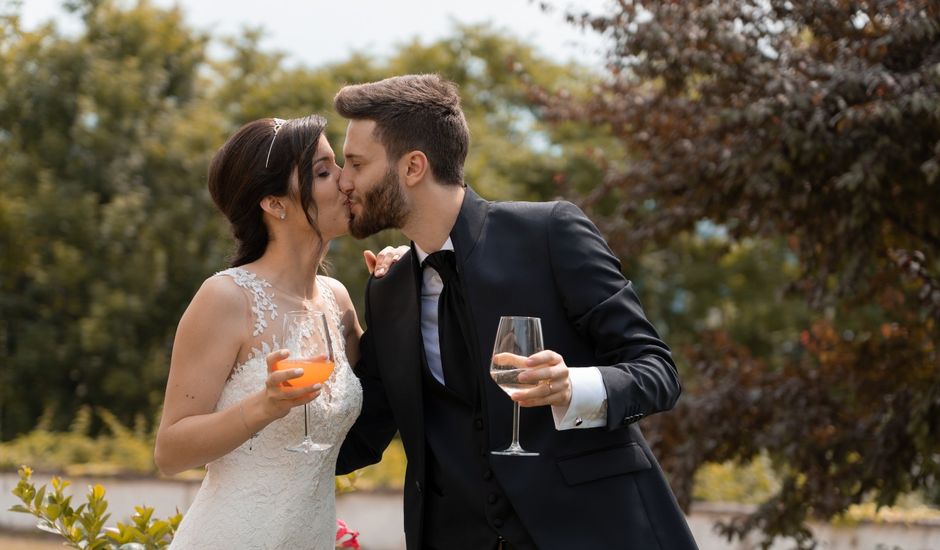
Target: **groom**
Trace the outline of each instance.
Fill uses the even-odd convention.
[[[343,88],[334,99],[338,113],[350,120],[344,145],[345,164],[340,185],[348,200],[351,234],[359,239],[388,228],[399,228],[412,242],[412,249],[380,279],[370,279],[366,292],[366,323],[357,370],[364,392],[364,409],[342,446],[336,472],[345,473],[378,461],[395,432],[399,431],[408,459],[404,493],[406,540],[409,548],[460,549],[517,548],[521,549],[626,548],[641,550],[684,550],[696,547],[683,515],[636,422],[642,417],[672,408],[681,391],[670,352],[645,317],[631,284],[622,277],[619,264],[591,222],[571,203],[505,203],[485,201],[463,183],[463,166],[469,146],[469,133],[455,85],[434,75],[409,75]],[[525,407],[521,415],[522,445],[539,456],[515,457],[489,454],[511,441],[512,402],[487,375],[498,321],[502,314],[541,317],[546,351],[531,356],[521,380],[536,385],[512,398]]]

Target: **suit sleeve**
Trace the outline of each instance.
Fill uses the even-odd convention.
[[[569,202],[559,202],[554,207],[549,224],[549,248],[555,281],[568,317],[579,333],[592,343],[608,398],[606,426],[610,430],[627,426],[648,415],[671,409],[681,393],[677,370],[669,349],[646,318],[633,286],[621,273],[621,266],[594,225],[579,208]]]
[[[361,413],[347,435],[341,447],[336,466],[336,474],[340,475],[345,474],[380,461],[384,452],[397,430],[396,424],[383,385],[372,338],[371,331],[367,328],[360,341],[360,358],[355,369],[363,390],[363,403]],[[370,277],[366,292],[366,319],[367,327],[371,326],[370,300],[369,295],[372,281]]]

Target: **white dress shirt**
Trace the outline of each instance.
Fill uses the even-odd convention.
[[[557,430],[606,426],[607,404],[607,394],[600,371],[595,367],[569,368],[569,381],[571,388],[571,399],[568,407],[552,406],[552,412]],[[428,365],[432,375],[441,383],[445,383],[441,360],[438,324],[438,301],[443,288],[443,281],[435,270],[429,266],[423,269],[421,292],[421,331]],[[415,244],[420,266],[429,254]],[[452,242],[449,237],[440,250],[455,250]]]

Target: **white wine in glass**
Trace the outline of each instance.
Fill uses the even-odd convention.
[[[499,323],[491,361],[490,374],[496,384],[510,396],[520,391],[535,387],[537,383],[519,383],[518,376],[525,368],[525,361],[530,355],[543,350],[542,330],[539,318],[529,317],[502,316]],[[520,407],[518,402],[514,402],[512,442],[508,448],[500,451],[491,451],[495,455],[522,456],[538,456],[538,452],[528,452],[519,443],[519,427]]]

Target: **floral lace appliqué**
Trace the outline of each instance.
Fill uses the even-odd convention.
[[[236,267],[219,272],[215,275],[226,275],[231,276],[237,285],[250,291],[253,297],[251,309],[255,320],[255,328],[252,336],[259,336],[267,328],[268,324],[265,314],[269,314],[271,320],[277,320],[277,307],[272,298],[264,289],[272,286],[269,282],[244,269]]]

